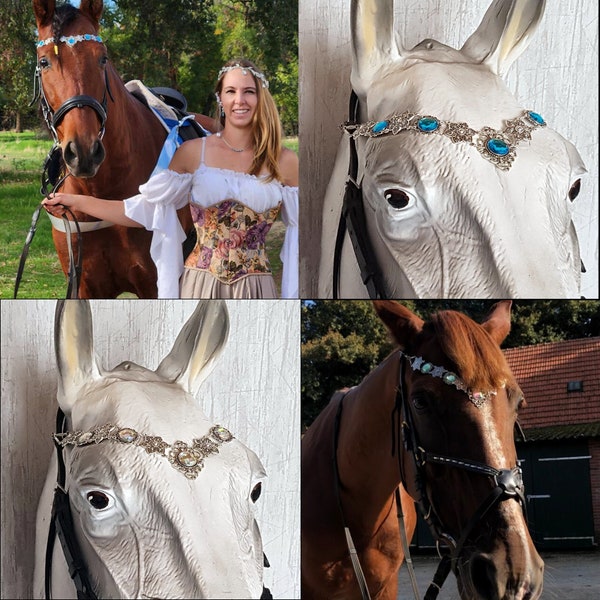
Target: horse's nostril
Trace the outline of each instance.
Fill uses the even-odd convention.
[[[63,156],[65,161],[68,165],[72,167],[76,165],[78,161],[78,157],[77,148],[74,142],[70,142],[66,144],[66,145],[63,151]]]

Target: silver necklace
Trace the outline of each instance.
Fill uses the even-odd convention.
[[[233,147],[224,137],[221,132],[220,132],[216,134],[231,150],[237,153],[239,153],[243,152],[249,148],[251,146],[247,146],[241,149]]]

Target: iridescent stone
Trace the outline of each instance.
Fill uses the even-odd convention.
[[[212,434],[221,441],[228,441],[233,438],[232,434],[224,427],[220,426],[216,426],[211,429]]]
[[[427,133],[435,131],[439,128],[439,121],[432,117],[423,117],[417,122],[417,127],[422,131]]]
[[[539,114],[533,111],[528,111],[527,116],[533,121],[539,125],[544,125],[546,124],[542,116]]]
[[[472,399],[476,402],[480,402],[485,400],[487,398],[486,397],[485,393],[478,391],[473,391],[471,394]]]
[[[178,462],[183,466],[187,467],[191,467],[196,466],[198,462],[198,457],[192,452],[187,450],[183,450],[178,453],[176,457]]]
[[[91,440],[93,436],[92,432],[87,432],[83,433],[78,437],[77,442],[78,444],[82,444],[89,443]]]
[[[457,377],[454,373],[450,372],[446,372],[443,376],[442,378],[445,383],[449,384],[453,384],[457,381]]]
[[[388,125],[389,124],[387,120],[383,120],[376,123],[372,128],[372,133],[379,133],[383,131]]]
[[[426,362],[420,367],[420,371],[423,373],[427,374],[431,372],[433,370],[434,366],[432,363]]]
[[[138,435],[136,431],[132,429],[128,428],[124,428],[119,430],[117,436],[120,441],[126,443],[132,443],[137,439]]]
[[[505,156],[509,153],[510,149],[508,144],[504,141],[500,139],[496,138],[490,138],[486,143],[486,148],[493,154],[499,156]]]

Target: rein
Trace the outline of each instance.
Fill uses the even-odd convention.
[[[405,451],[412,457],[415,469],[418,495],[416,502],[437,544],[440,562],[433,578],[424,596],[424,600],[435,600],[451,570],[455,570],[457,562],[464,545],[475,526],[495,506],[505,500],[513,499],[520,503],[526,519],[526,506],[521,468],[517,465],[509,469],[497,469],[480,462],[429,452],[420,445],[418,435],[409,405],[404,383],[406,363],[415,358],[399,350],[400,372],[394,407],[391,414],[392,456],[396,454],[403,488],[408,489],[401,457],[401,442]],[[465,470],[490,478],[494,486],[492,490],[472,515],[457,542],[447,531],[426,492],[426,477],[425,467],[429,463]],[[337,460],[337,452],[344,396],[340,400],[334,424],[333,457],[334,487],[351,559],[363,600],[370,600],[369,591],[350,532],[345,520],[340,493],[341,484]],[[415,598],[420,598],[407,540],[399,490],[397,487],[395,493],[402,544]],[[524,440],[524,434],[517,420],[514,431]],[[442,544],[448,547],[449,552],[442,554],[440,548]],[[470,400],[478,407],[477,400],[469,393]],[[427,369],[420,372],[431,375],[431,371]],[[455,381],[445,381],[451,385],[457,386]]]
[[[346,231],[349,235],[360,270],[362,282],[366,286],[371,299],[379,299],[387,297],[385,292],[380,269],[367,231],[362,192],[358,179],[358,158],[355,139],[350,135],[349,139],[350,149],[349,166],[342,207],[335,244],[333,267],[333,298],[338,300],[339,296],[341,257]],[[359,121],[359,99],[353,90],[350,98],[349,119],[344,126],[357,125]]]

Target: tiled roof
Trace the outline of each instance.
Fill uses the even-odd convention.
[[[569,425],[600,422],[600,337],[588,338],[507,349],[504,353],[511,368],[524,393],[528,406],[522,410],[519,417],[522,427],[527,430],[562,425]],[[582,391],[567,392],[567,383],[581,380],[583,387]]]
[[[592,423],[588,423],[565,425],[556,425],[547,427],[528,429],[526,431],[526,442],[585,438],[600,437],[600,421]]]

